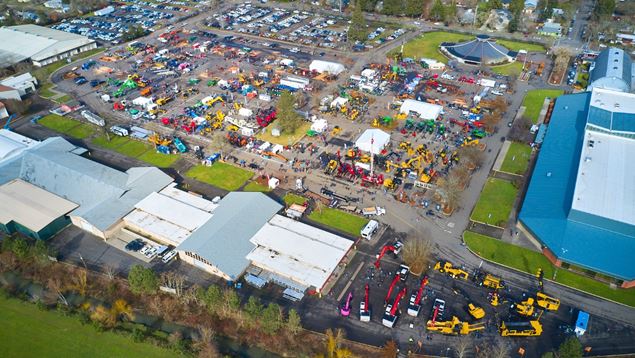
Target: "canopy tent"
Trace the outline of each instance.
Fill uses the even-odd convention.
[[[354,145],[362,151],[367,152],[371,152],[371,150],[373,154],[379,154],[390,142],[390,135],[387,133],[379,129],[367,129],[356,141]]]
[[[315,71],[319,73],[327,73],[333,75],[339,75],[340,73],[345,71],[345,66],[339,63],[320,60],[313,60],[309,66],[309,71]]]
[[[405,99],[400,109],[400,113],[405,113],[414,112],[418,114],[422,119],[431,119],[436,120],[443,110],[442,106],[425,102],[419,101],[412,99]]]

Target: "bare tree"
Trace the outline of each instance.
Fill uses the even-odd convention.
[[[533,123],[528,117],[522,116],[514,121],[510,130],[508,134],[508,138],[513,141],[521,142],[526,143],[531,142],[534,136],[530,133],[530,129]]]
[[[64,294],[63,295],[63,290],[64,286],[60,278],[50,278],[47,282],[47,286],[48,288],[56,293],[60,302],[66,306],[70,305],[69,304]]]
[[[106,276],[109,280],[113,280],[116,276],[117,272],[116,269],[111,266],[108,265],[104,267],[104,272]]]
[[[198,350],[198,356],[202,358],[216,358],[221,356],[216,345],[214,341],[215,332],[212,328],[204,326],[200,326],[198,329],[199,340],[195,343],[194,347]]]
[[[472,336],[468,335],[461,335],[456,341],[455,347],[457,358],[465,358],[469,357],[473,355],[474,342]]]
[[[233,149],[233,147],[229,142],[225,136],[221,131],[215,131],[212,135],[209,148],[213,151],[219,151],[221,159],[225,158],[230,154]]]
[[[484,161],[484,153],[476,147],[470,146],[464,146],[459,149],[458,154],[461,161],[468,163],[468,166],[473,168],[478,167],[482,165]]]
[[[183,292],[183,288],[185,281],[184,275],[180,275],[172,271],[168,271],[170,272],[165,272],[161,274],[161,278],[162,286],[170,288],[175,290],[176,296],[181,296]]]
[[[381,353],[381,357],[384,358],[396,358],[398,354],[399,350],[397,344],[394,340],[388,340],[382,348]]]
[[[425,270],[429,264],[431,259],[432,249],[433,247],[431,241],[426,236],[420,233],[416,236],[412,233],[406,241],[403,248],[403,260],[409,267],[411,272],[416,275],[421,275]]]
[[[496,337],[490,346],[491,348],[491,353],[490,358],[506,358],[510,356],[510,352],[511,348],[509,342],[498,336]]]
[[[444,211],[447,214],[452,213],[458,206],[460,202],[464,185],[464,183],[454,170],[451,170],[444,178],[440,178],[437,182],[436,193],[441,199],[443,203]]]
[[[567,47],[556,47],[552,48],[552,52],[555,57],[554,64],[554,69],[557,71],[561,71],[565,70],[568,66],[569,60],[572,54],[571,50]]]

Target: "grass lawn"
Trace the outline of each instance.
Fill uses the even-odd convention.
[[[494,73],[502,75],[507,76],[513,73],[516,74],[520,74],[522,71],[522,63],[516,61],[509,64],[491,67],[491,69]]]
[[[533,123],[537,123],[544,101],[546,97],[555,98],[563,94],[563,90],[556,90],[541,89],[537,90],[528,91],[523,101],[522,105],[526,107],[525,115],[531,119]]]
[[[162,168],[170,167],[180,156],[176,154],[166,154],[160,153],[152,148],[138,157],[138,159],[155,166]]]
[[[309,214],[308,218],[319,223],[329,226],[356,237],[360,235],[361,229],[368,223],[368,219],[332,208],[325,207],[319,212],[318,210],[314,210]]]
[[[272,190],[267,186],[254,181],[252,181],[243,187],[243,191],[248,192],[268,192]]]
[[[472,220],[495,226],[504,227],[506,224],[518,190],[513,186],[511,182],[505,180],[494,178],[489,178],[482,191],[479,199],[471,215]]]
[[[55,95],[56,95],[56,93],[51,91],[50,89],[54,86],[53,85],[52,83],[44,83],[39,90],[39,94],[40,96],[45,98],[49,98]]]
[[[56,99],[54,99],[54,101],[61,104],[66,103],[72,100],[73,98],[71,96],[67,95],[64,95]]]
[[[499,39],[495,42],[501,45],[512,51],[519,52],[517,51],[524,50],[530,52],[539,52],[544,53],[545,49],[543,45],[524,42]]]
[[[12,299],[0,298],[0,337],[2,337],[2,355],[6,357],[60,357],[69,356],[92,357],[171,357],[178,355],[173,351],[163,349],[147,343],[135,343],[131,338],[110,332],[99,333],[90,325],[82,325],[77,318],[61,316],[53,312],[40,311],[35,305]]]
[[[287,206],[289,206],[293,204],[297,204],[302,205],[307,199],[299,195],[291,193],[287,193],[284,197],[283,200]]]
[[[520,175],[524,174],[527,169],[531,152],[531,147],[526,144],[516,142],[512,142],[509,148],[501,167],[501,171]]]
[[[210,167],[202,165],[198,165],[191,168],[185,175],[189,177],[229,191],[234,191],[238,189],[248,180],[253,176],[253,172],[228,164],[220,162],[217,162]]]
[[[448,59],[444,55],[439,52],[439,45],[443,42],[459,42],[473,38],[473,36],[469,35],[445,32],[429,32],[408,42],[404,46],[403,58],[409,57],[418,60],[421,58],[428,58],[435,59],[440,62],[447,63]],[[399,46],[391,51],[390,51],[389,56],[391,57],[400,51],[401,46]]]
[[[546,279],[552,279],[556,268],[551,263],[545,256],[538,252],[533,251],[507,243],[501,241],[490,237],[467,231],[463,235],[465,241],[470,249],[486,259],[506,265],[531,274],[535,274],[538,268],[542,268]],[[635,289],[612,289],[607,285],[603,283],[563,269],[558,269],[556,277],[557,282],[603,297],[626,304],[630,306],[635,306]]]
[[[270,126],[266,127],[264,133],[258,133],[256,136],[258,139],[285,146],[294,144],[300,140],[306,133],[310,129],[311,123],[307,122],[303,122],[305,123],[295,131],[295,133],[287,134],[289,133],[282,132],[280,136],[276,137],[271,135],[271,129],[276,126]]]
[[[152,145],[148,143],[135,140],[126,137],[122,137],[111,134],[109,142],[104,134],[92,140],[95,145],[118,152],[119,153],[131,157],[136,158],[149,164],[159,167],[170,167],[179,157],[179,155],[158,153]]]
[[[91,125],[79,122],[69,118],[53,114],[49,114],[40,119],[37,123],[58,132],[63,133],[75,138],[82,139],[89,137],[95,133],[95,128]]]

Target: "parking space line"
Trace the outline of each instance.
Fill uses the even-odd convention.
[[[338,303],[341,300],[345,293],[349,288],[359,272],[361,270],[365,263],[363,260],[358,266],[356,270],[353,274],[349,280],[349,281],[339,295],[337,299]]]

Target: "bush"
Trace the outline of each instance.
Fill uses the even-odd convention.
[[[140,265],[134,265],[131,269],[128,275],[128,279],[130,286],[131,291],[136,294],[148,294],[155,293],[158,289],[159,285],[159,281],[155,273],[150,269],[144,267]]]
[[[137,327],[134,327],[131,333],[131,338],[132,336],[133,341],[138,343],[144,341],[146,337],[145,332],[141,329]]]

